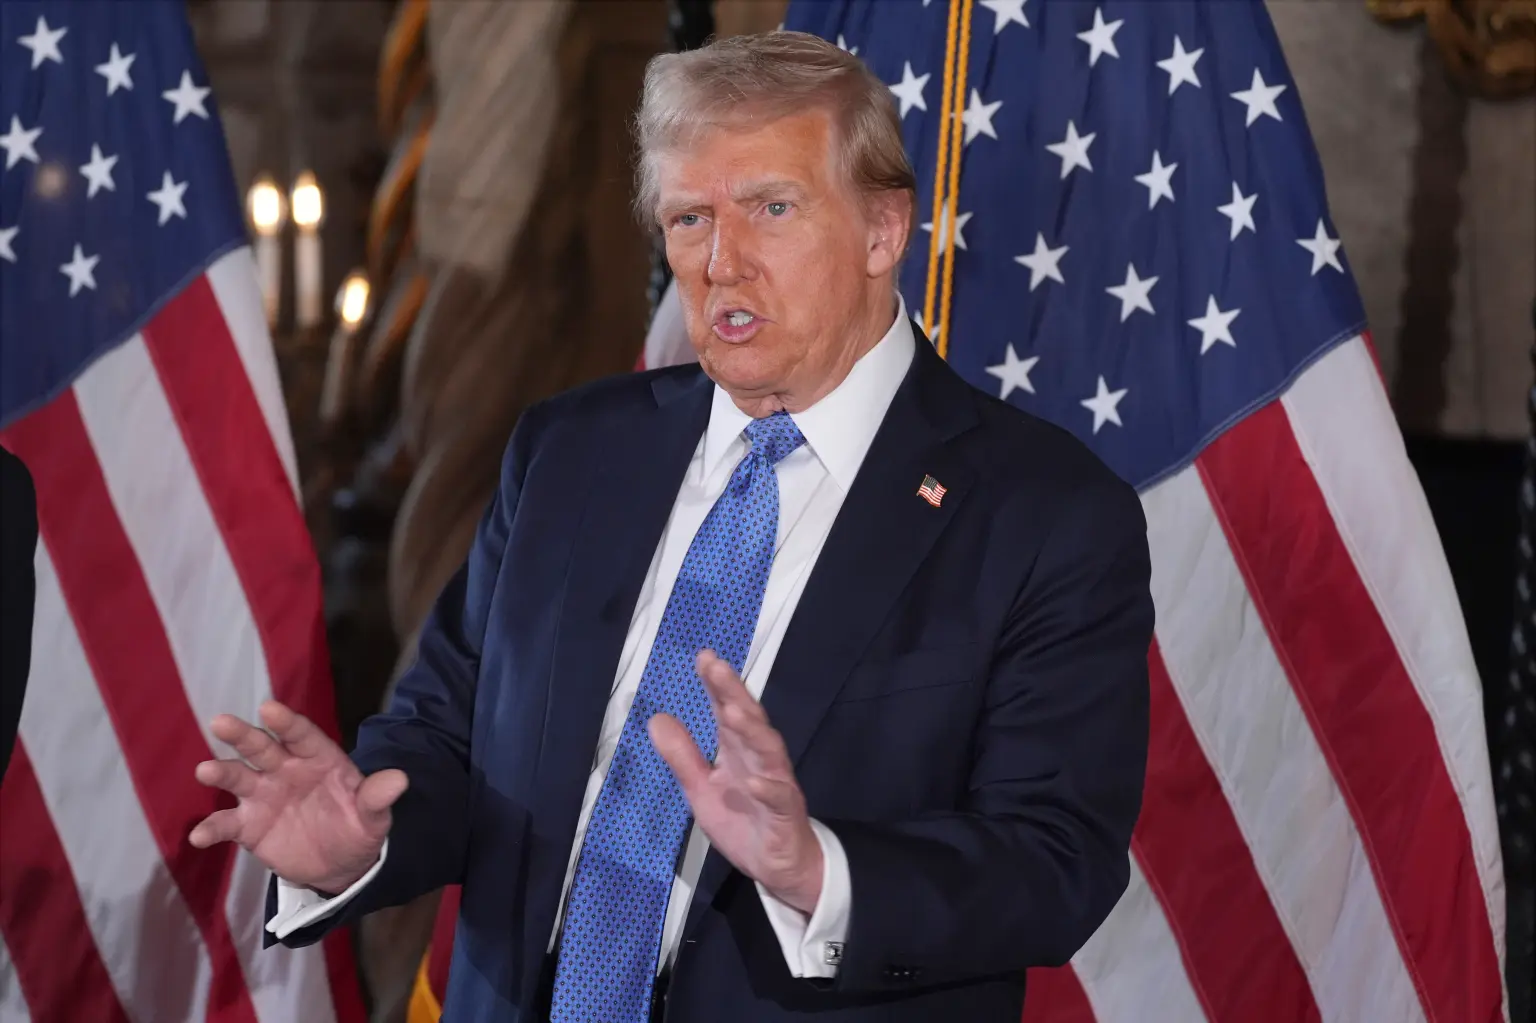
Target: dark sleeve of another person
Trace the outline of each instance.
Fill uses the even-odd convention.
[[[29,670],[35,593],[34,561],[38,532],[35,492],[30,474],[20,459],[0,447],[0,779],[4,774],[15,743]]]

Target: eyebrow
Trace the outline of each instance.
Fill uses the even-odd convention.
[[[758,201],[784,196],[795,198],[804,198],[804,189],[799,183],[786,179],[776,179],[758,182],[750,182],[732,194],[732,198],[739,203]]]

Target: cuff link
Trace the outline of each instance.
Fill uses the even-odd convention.
[[[826,966],[839,966],[843,960],[844,942],[828,941],[824,943],[823,959]]]

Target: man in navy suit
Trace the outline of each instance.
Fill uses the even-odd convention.
[[[264,705],[261,729],[225,715],[212,728],[246,759],[201,763],[196,777],[240,799],[193,829],[194,845],[236,840],[272,867],[268,940],[303,946],[337,925],[454,882],[464,887],[444,1017],[457,1023],[830,1020],[1017,1021],[1028,967],[1068,961],[1122,895],[1145,767],[1152,608],[1144,521],[1136,495],[1070,436],[966,385],[908,319],[894,284],[912,225],[914,182],[888,89],[855,59],[815,37],[776,32],[655,59],[641,104],[639,204],[663,233],[699,364],[594,383],[528,410],[509,443],[498,488],[465,564],[438,601],[388,711],[365,723],[351,758],[287,707]]]

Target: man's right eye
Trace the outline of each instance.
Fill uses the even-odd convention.
[[[680,226],[688,227],[696,225],[699,221],[699,215],[694,213],[685,213],[680,215],[676,219],[676,223]]]

